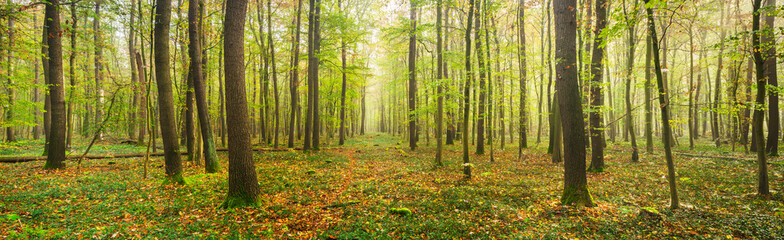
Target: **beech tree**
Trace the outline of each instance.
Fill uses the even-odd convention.
[[[225,208],[232,208],[246,206],[254,206],[258,204],[259,186],[253,160],[253,152],[251,148],[251,141],[245,83],[244,31],[247,6],[247,0],[226,0],[226,16],[224,22],[224,40],[223,44],[225,64],[225,79],[226,93],[225,97],[227,106],[227,124],[234,127],[228,128],[228,146],[229,150],[228,183],[229,188],[226,199],[220,207]]]
[[[585,146],[585,133],[578,81],[576,61],[576,41],[577,23],[575,10],[577,5],[575,0],[554,0],[553,4],[556,34],[556,41],[555,58],[559,60],[556,65],[556,88],[558,92],[558,99],[557,103],[560,109],[561,117],[560,122],[563,127],[563,140],[565,146],[573,146],[564,149],[564,187],[561,199],[562,204],[575,205],[590,207],[595,206],[587,186],[585,159],[586,151],[584,147],[574,147],[578,146]]]

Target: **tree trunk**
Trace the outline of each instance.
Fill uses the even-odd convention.
[[[292,58],[290,74],[290,83],[289,81],[291,100],[288,135],[288,142],[287,146],[290,148],[294,147],[295,121],[299,103],[299,95],[298,91],[299,79],[299,51],[301,16],[302,0],[297,0],[297,11],[294,25],[296,26],[293,31],[294,33],[292,37]],[[296,124],[298,127],[299,123]]]
[[[776,14],[774,8],[776,8],[776,0],[765,0],[765,8],[771,8],[760,14],[765,14],[765,24],[762,29],[763,33],[760,37],[761,44],[765,53],[764,74],[767,84],[771,86],[768,109],[769,116],[767,123],[768,134],[767,138],[766,149],[767,154],[771,156],[778,156],[778,145],[780,129],[779,102],[779,97],[777,89],[777,57],[776,42],[774,30]]]
[[[569,147],[564,149],[564,187],[561,202],[566,205],[575,204],[581,206],[592,207],[594,204],[587,188],[587,183],[585,167],[585,131],[581,103],[581,98],[576,65],[576,35],[577,29],[576,12],[576,0],[556,0],[553,5],[556,34],[556,59],[562,59],[556,63],[556,85],[558,93],[557,95],[561,116],[560,122],[563,127],[564,145]]]
[[[765,71],[766,63],[762,53],[765,51],[761,42],[762,34],[760,27],[760,20],[762,13],[760,10],[761,0],[753,0],[752,40],[753,54],[755,65],[757,84],[757,89],[756,104],[754,112],[754,137],[758,145],[760,145],[764,142],[763,134],[764,110],[766,87],[766,73]],[[756,147],[758,169],[758,195],[770,195],[769,184],[767,169],[767,158],[765,149],[760,146]]]
[[[527,125],[528,117],[526,109],[527,101],[526,103],[527,87],[527,64],[525,26],[525,0],[518,0],[518,23],[517,21],[518,29],[518,36],[520,43],[518,47],[519,67],[519,85],[520,90],[519,109],[520,113],[518,133],[519,133],[518,159],[522,159],[523,155],[523,148],[527,148],[527,131],[528,127]]]
[[[136,5],[136,0],[131,0],[129,16],[130,17],[128,39],[128,53],[131,76],[130,81],[132,88],[131,90],[133,95],[132,104],[129,108],[128,119],[129,119],[128,126],[128,139],[136,139],[137,131],[137,124],[138,118],[136,109],[139,105],[140,96],[137,69],[135,58],[135,43],[136,39],[135,30],[135,14],[134,10]],[[72,16],[73,25],[72,29],[75,30],[77,21],[74,5],[72,5]],[[75,50],[75,41],[74,39],[75,31],[72,35],[71,47]],[[68,121],[69,137],[71,134],[71,120]],[[75,82],[74,76],[72,72],[71,82],[72,87]],[[71,102],[69,102],[69,111],[68,115],[71,116]],[[70,99],[73,99],[73,86],[70,94]],[[71,68],[73,69],[73,64],[71,64]]]
[[[244,34],[247,0],[229,0],[226,4],[226,15],[224,23],[224,34],[225,74],[226,98],[227,110],[227,124],[232,127],[228,128],[229,168],[229,187],[226,200],[220,207],[225,208],[232,208],[246,206],[258,206],[259,187],[253,159],[245,84]]]
[[[646,150],[649,153],[653,153],[653,119],[652,94],[652,79],[651,72],[652,50],[652,44],[650,36],[646,36],[646,41],[645,84],[644,88],[645,98],[645,128]]]
[[[205,171],[208,173],[214,173],[218,171],[219,167],[215,143],[209,117],[209,112],[206,93],[202,66],[201,29],[200,29],[202,18],[199,13],[199,6],[203,4],[201,0],[189,0],[188,19],[189,44],[190,64],[190,75],[193,82],[198,117],[200,126],[199,127],[200,133],[203,140],[203,146],[205,161]]]
[[[471,78],[472,80],[473,74],[471,60],[471,34],[474,15],[477,7],[475,4],[475,0],[469,0],[468,12],[468,16],[466,24],[466,32],[464,36],[465,42],[465,83],[463,91],[463,112],[462,125],[463,137],[462,141],[463,149],[462,154],[464,179],[471,179],[472,175],[471,170],[471,165],[469,157],[469,138],[467,132],[469,124],[468,123],[470,104]]]
[[[343,145],[345,143],[346,131],[345,123],[346,119],[346,112],[345,114],[346,106],[347,75],[346,60],[346,53],[345,28],[341,25],[340,41],[341,47],[341,57],[342,67],[341,71],[342,79],[341,94],[340,117],[339,141],[339,145]],[[338,5],[339,9],[341,15],[344,15],[343,10],[342,1],[338,0]]]
[[[636,40],[635,31],[636,25],[635,20],[630,20],[627,15],[627,21],[629,24],[627,31],[628,31],[628,53],[626,65],[626,71],[625,75],[626,79],[626,84],[625,88],[626,92],[625,96],[626,118],[626,130],[630,136],[632,151],[631,161],[636,163],[639,159],[639,156],[634,127],[633,119],[631,95],[631,87],[633,83],[633,74],[634,56]],[[638,5],[635,0],[635,8]]]
[[[409,77],[408,84],[408,123],[409,147],[412,151],[417,149],[417,124],[416,103],[417,84],[416,79],[416,26],[416,4],[414,1],[410,1],[410,18],[411,22],[409,31],[408,62],[408,73]]]
[[[604,160],[603,130],[604,126],[602,118],[603,100],[602,91],[604,51],[604,47],[605,39],[601,33],[605,30],[607,24],[606,20],[607,6],[606,0],[596,0],[595,12],[596,18],[596,27],[593,31],[595,36],[590,70],[592,76],[590,90],[590,101],[591,109],[589,118],[591,129],[590,133],[592,150],[589,171],[598,172],[603,172],[605,167]]]
[[[14,82],[13,60],[14,38],[14,17],[9,16],[7,21],[8,33],[7,40],[8,38],[7,54],[7,58],[6,62],[7,66],[6,78],[7,82],[7,106],[5,116],[5,122],[9,124],[6,128],[6,142],[16,142],[16,136],[14,130],[15,121],[14,116],[14,102],[15,98],[14,87],[15,89]],[[10,0],[8,0],[6,4],[10,5],[12,4]]]
[[[48,63],[47,63],[50,81],[49,92],[51,103],[51,125],[47,134],[47,141],[49,144],[46,163],[43,167],[45,169],[61,169],[65,168],[66,147],[66,115],[63,76],[61,35],[57,34],[49,34],[47,38],[48,52]],[[60,31],[60,18],[59,13],[60,5],[59,0],[50,0],[46,5],[44,22],[45,32],[51,33]]]
[[[155,74],[158,90],[158,107],[159,115],[158,117],[161,129],[161,136],[163,140],[165,161],[165,165],[166,183],[185,184],[182,174],[182,163],[178,152],[177,131],[175,120],[175,110],[173,102],[173,95],[170,71],[169,46],[169,33],[171,13],[171,0],[156,0],[156,13],[154,37],[155,65]]]
[[[437,149],[436,148],[435,166],[443,166],[443,126],[444,104],[444,86],[443,78],[444,66],[442,47],[443,43],[442,34],[442,16],[443,0],[437,0],[436,5],[436,53],[437,59],[436,66],[437,72],[436,81],[437,87],[436,91],[437,101],[437,109],[435,119],[436,127],[435,134]]]
[[[479,84],[477,89],[479,101],[478,105],[476,121],[476,154],[480,155],[484,153],[485,135],[486,103],[487,99],[485,82],[486,74],[485,62],[482,46],[482,20],[484,12],[482,10],[480,1],[476,1],[476,10],[474,39],[476,43],[476,51],[479,76]]]
[[[660,64],[658,36],[656,32],[656,28],[653,15],[653,9],[648,6],[649,0],[642,0],[645,2],[648,25],[648,31],[652,44],[654,71],[656,75],[658,88],[662,122],[662,139],[664,147],[668,171],[668,178],[671,202],[671,208],[675,209],[679,208],[679,201],[677,193],[677,189],[675,180],[675,169],[671,147],[671,129],[669,119],[668,95],[664,85],[664,78],[662,73],[662,69]]]
[[[101,1],[95,1],[95,14],[93,22],[93,32],[95,53],[94,64],[95,90],[95,110],[94,121],[96,124],[101,122],[103,118],[103,113],[102,109],[103,105],[103,97],[104,93],[102,87],[103,79],[101,65],[102,67],[102,52],[103,48],[102,44],[100,24],[101,16],[100,12],[101,6]],[[97,140],[103,140],[103,133],[99,133]]]

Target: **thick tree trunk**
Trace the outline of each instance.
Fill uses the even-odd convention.
[[[48,54],[48,69],[50,81],[49,91],[51,102],[51,125],[47,134],[47,141],[49,144],[46,163],[43,167],[45,169],[61,169],[65,168],[66,149],[65,143],[66,137],[66,116],[63,75],[61,35],[57,34],[51,34],[47,36]],[[59,13],[60,5],[59,0],[49,0],[45,8],[45,21],[44,19],[45,32],[58,32],[61,30]]]
[[[564,149],[564,187],[561,202],[568,205],[573,204],[590,207],[594,206],[591,196],[587,188],[587,181],[585,167],[585,130],[581,104],[581,100],[576,63],[576,35],[577,29],[576,12],[576,0],[556,0],[553,4],[556,34],[556,59],[562,59],[556,63],[557,78],[556,85],[558,93],[557,95],[561,116],[560,122],[563,127],[564,145],[569,147]]]
[[[155,74],[158,90],[158,107],[159,115],[158,117],[161,129],[161,136],[163,140],[164,149],[166,182],[170,183],[185,184],[182,174],[182,165],[178,148],[179,148],[175,118],[175,110],[173,102],[173,95],[170,71],[169,46],[169,35],[171,12],[171,0],[156,0],[156,12],[154,38],[155,64]]]
[[[220,207],[227,208],[241,207],[250,205],[254,206],[258,204],[259,186],[254,165],[251,141],[245,83],[244,35],[247,0],[228,0],[226,4],[226,15],[224,23],[224,49],[226,63],[225,70],[226,99],[227,107],[227,124],[232,127],[228,128],[229,168],[229,187],[226,200]]]

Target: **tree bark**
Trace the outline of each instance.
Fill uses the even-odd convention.
[[[760,37],[761,44],[765,55],[765,70],[764,75],[767,80],[767,84],[771,86],[769,98],[768,111],[769,115],[767,123],[768,134],[767,136],[766,151],[769,156],[778,156],[778,146],[780,130],[779,100],[777,78],[777,55],[775,34],[774,30],[776,14],[775,14],[776,0],[766,0],[764,6],[769,9],[765,11],[765,20],[765,24],[762,29],[763,33]]]
[[[443,80],[444,65],[442,47],[443,43],[442,34],[442,16],[443,0],[436,0],[436,51],[437,63],[436,69],[437,73],[436,80],[437,90],[436,88],[437,104],[437,109],[435,118],[436,126],[435,135],[437,147],[436,151],[435,164],[437,166],[443,166],[443,131],[444,101],[444,84]]]
[[[66,167],[65,163],[66,151],[65,141],[66,139],[66,115],[63,76],[61,35],[57,34],[49,34],[47,35],[48,55],[48,69],[50,81],[49,92],[51,103],[51,125],[47,134],[47,141],[49,144],[46,163],[43,167],[45,169],[62,169]],[[59,14],[60,4],[59,0],[49,0],[45,8],[45,16],[44,25],[47,33],[55,33],[61,31]]]
[[[346,112],[345,114],[346,106],[347,77],[346,57],[346,53],[345,28],[341,24],[341,33],[340,37],[341,51],[341,60],[342,66],[341,73],[342,77],[341,94],[340,117],[339,141],[339,145],[343,145],[345,143],[346,133]],[[341,16],[344,14],[343,10],[342,1],[338,0],[338,5]]]
[[[648,25],[648,31],[652,44],[652,50],[654,66],[654,71],[656,75],[658,88],[662,122],[662,139],[664,147],[668,171],[668,178],[671,204],[671,208],[675,209],[679,208],[679,201],[677,191],[675,175],[675,169],[671,147],[671,129],[669,119],[668,95],[664,85],[664,79],[660,63],[659,52],[659,44],[653,14],[653,9],[649,7],[648,2],[651,0],[643,0],[645,3]]]
[[[294,139],[295,129],[298,124],[295,125],[297,111],[299,108],[299,95],[298,91],[299,79],[299,50],[301,19],[302,0],[297,0],[297,8],[295,22],[295,27],[293,31],[294,33],[292,37],[292,55],[290,75],[290,95],[291,101],[288,135],[288,143],[287,145],[289,148],[294,147]]]
[[[166,183],[185,184],[182,174],[182,164],[180,158],[176,123],[175,122],[175,110],[173,102],[173,95],[170,71],[169,46],[169,34],[171,14],[171,0],[156,0],[156,12],[154,38],[155,77],[158,89],[158,102],[159,120],[164,147]]]
[[[763,134],[764,110],[766,87],[766,83],[765,60],[763,56],[762,36],[760,18],[763,13],[760,10],[761,0],[753,0],[752,40],[753,53],[757,82],[757,89],[756,104],[754,112],[754,129],[755,133],[753,135],[758,145],[759,145],[764,142]],[[758,169],[758,195],[770,195],[768,174],[767,171],[767,162],[766,149],[760,146],[756,147]]]
[[[519,112],[520,110],[519,126],[518,130],[519,134],[518,159],[522,159],[523,155],[523,149],[528,147],[527,144],[527,131],[528,127],[527,125],[528,117],[526,107],[527,103],[526,99],[527,95],[527,56],[526,51],[525,20],[525,0],[518,0],[518,32],[517,32],[520,43],[518,46],[519,68],[519,81],[520,87]]]
[[[244,34],[247,0],[227,0],[226,5],[226,15],[224,23],[224,32],[225,76],[226,95],[227,113],[227,124],[232,127],[228,128],[229,168],[229,187],[226,200],[220,207],[227,208],[258,205],[259,187],[255,170],[252,151],[245,83]]]
[[[102,54],[103,50],[100,25],[101,17],[101,0],[95,2],[95,14],[93,21],[94,53],[94,61],[95,93],[95,110],[94,121],[96,124],[101,122],[103,118],[103,97],[104,93],[102,87],[103,78],[102,73]],[[103,140],[103,134],[99,132],[97,140]]]
[[[476,43],[477,66],[479,73],[479,84],[477,89],[478,93],[478,108],[476,112],[477,115],[476,120],[476,128],[475,132],[476,136],[476,151],[475,153],[479,155],[484,154],[485,135],[486,103],[487,99],[485,81],[486,75],[485,62],[482,46],[482,24],[483,12],[481,6],[481,1],[476,1],[476,10],[474,39]]]
[[[463,149],[462,154],[464,179],[471,179],[472,175],[471,170],[471,165],[469,157],[469,137],[467,133],[469,124],[468,123],[470,104],[471,78],[473,78],[473,74],[471,60],[471,34],[474,15],[477,7],[475,4],[475,0],[469,0],[468,12],[468,16],[466,24],[466,32],[464,36],[465,42],[465,84],[463,90],[463,114],[462,125],[463,137],[462,141]]]
[[[578,85],[576,42],[577,23],[576,16],[576,0],[556,0],[553,4],[556,34],[556,59],[561,59],[556,64],[556,74],[557,78],[556,85],[558,93],[557,95],[561,116],[560,122],[563,127],[564,145],[569,147],[564,149],[564,187],[561,202],[566,205],[577,204],[575,205],[590,207],[594,206],[591,195],[587,188],[587,181],[585,167],[585,131],[581,103],[580,89]]]
[[[209,117],[209,113],[202,66],[201,30],[200,28],[202,19],[199,13],[199,5],[202,4],[200,0],[189,0],[188,19],[189,44],[190,64],[190,75],[193,82],[198,117],[200,126],[199,128],[203,142],[203,146],[205,161],[205,171],[209,173],[214,173],[218,171],[219,167],[215,143]]]
[[[605,30],[607,23],[606,17],[608,4],[605,0],[596,0],[595,6],[596,24],[594,31],[594,40],[591,67],[590,71],[592,76],[590,90],[590,103],[591,109],[589,118],[591,129],[590,133],[592,150],[589,171],[598,172],[603,172],[605,167],[604,160],[604,148],[603,133],[604,126],[602,118],[603,101],[602,90],[603,72],[604,68],[603,63],[605,50],[603,46],[606,40],[601,33]]]
[[[418,137],[417,130],[416,97],[417,92],[416,71],[416,53],[417,49],[416,44],[416,3],[412,0],[410,2],[410,20],[408,56],[408,73],[409,77],[408,84],[408,129],[409,147],[412,151],[416,150]]]
[[[13,16],[8,16],[7,27],[8,34],[7,39],[8,39],[7,54],[7,58],[6,62],[7,66],[6,78],[7,82],[7,106],[5,116],[5,122],[9,124],[6,128],[6,142],[13,142],[17,141],[14,129],[15,122],[14,115],[14,103],[15,93],[14,89],[15,87],[13,75],[13,60],[14,38],[14,26],[15,20]],[[10,0],[8,0],[6,4],[10,5],[12,4]]]

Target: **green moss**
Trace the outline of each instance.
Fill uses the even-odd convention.
[[[600,173],[605,172],[605,169],[603,168],[590,168],[586,171],[594,173]]]
[[[660,214],[658,210],[652,207],[642,207],[641,209],[645,210],[652,213],[657,214],[657,215]]]
[[[58,164],[54,164],[48,161],[47,161],[43,167],[43,169],[48,170],[56,170],[65,169],[65,163]]]
[[[562,205],[574,205],[588,207],[594,207],[595,205],[592,196],[585,186],[579,187],[567,186],[564,190],[561,200]]]
[[[163,185],[175,184],[182,185],[186,185],[186,183],[182,175],[182,173],[176,173],[176,174],[168,176],[166,176],[163,182]]]
[[[402,216],[407,216],[412,215],[412,211],[406,208],[391,208],[390,211],[391,214]]]
[[[255,207],[259,206],[259,202],[256,198],[252,198],[244,194],[236,194],[232,195],[228,195],[225,200],[220,206],[220,208],[225,209],[229,209],[241,207]]]

